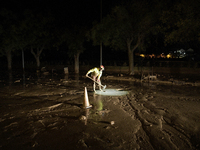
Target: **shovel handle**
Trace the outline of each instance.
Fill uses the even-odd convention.
[[[104,90],[106,87],[106,85],[104,86],[98,82],[94,80],[92,80],[94,79],[88,76],[85,77],[87,77],[99,85],[103,87]]]

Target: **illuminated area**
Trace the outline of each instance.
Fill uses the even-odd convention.
[[[144,58],[146,56],[144,54],[140,54],[140,56]]]
[[[169,53],[167,56],[167,58],[172,58],[172,55]]]
[[[95,94],[100,95],[114,96],[121,96],[129,94],[128,93],[128,91],[124,91],[120,89],[106,89],[103,91],[97,90],[95,93]]]

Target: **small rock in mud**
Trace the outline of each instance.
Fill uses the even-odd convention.
[[[79,117],[79,120],[83,120],[82,121],[87,119],[85,115],[84,117],[83,115]]]
[[[113,125],[116,123],[113,121],[111,121],[110,124]]]

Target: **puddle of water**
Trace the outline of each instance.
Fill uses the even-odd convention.
[[[120,89],[106,89],[102,91],[98,90],[94,93],[98,95],[115,96],[121,96],[129,94],[128,93],[128,91],[124,91]]]
[[[78,86],[78,82],[82,79],[80,74],[66,74],[66,75],[63,73],[48,73],[42,72],[38,73],[34,72],[24,72],[18,71],[20,72],[14,71],[11,72],[6,72],[0,76],[0,86],[8,86],[6,85],[12,86],[19,85],[34,84],[41,83],[49,81],[60,81],[62,79],[66,81],[76,81]]]

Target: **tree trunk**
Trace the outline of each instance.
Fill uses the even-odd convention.
[[[22,47],[22,66],[24,72],[24,51]]]
[[[12,60],[11,49],[6,49],[6,54],[8,65],[8,70],[11,71],[12,69]]]
[[[132,75],[134,74],[134,61],[133,52],[129,47],[128,51],[129,65],[129,74]]]
[[[129,66],[129,74],[132,75],[134,74],[134,63],[133,50],[131,50],[131,44],[132,40],[127,40],[127,46],[128,52]]]
[[[77,54],[74,55],[75,65],[75,73],[79,73],[79,59],[80,53],[78,51]]]
[[[38,70],[40,66],[40,57],[42,50],[43,52],[43,46],[40,50],[40,48],[37,48],[37,52],[36,54],[31,46],[31,52],[34,56],[36,60]]]
[[[40,66],[40,59],[38,55],[36,58],[37,68],[41,67]]]
[[[139,35],[138,38],[136,45],[131,49],[131,44],[133,41],[133,39],[127,39],[127,47],[128,51],[129,65],[129,73],[130,75],[134,75],[134,53],[133,53],[138,47],[141,41],[141,37]]]

